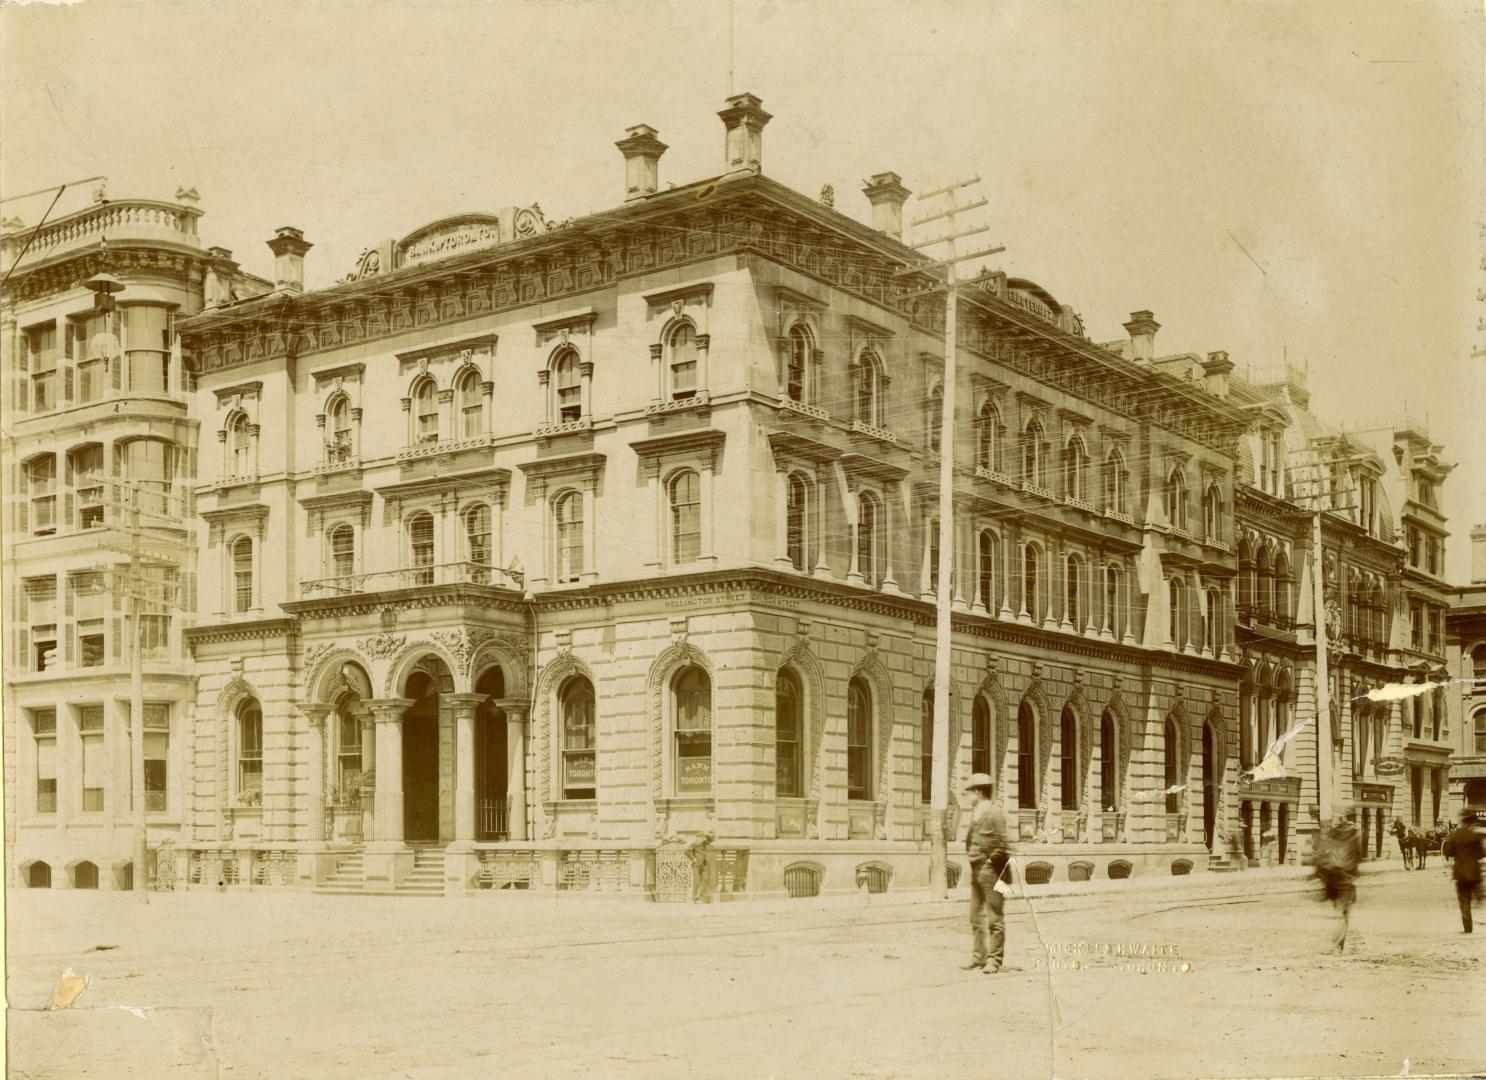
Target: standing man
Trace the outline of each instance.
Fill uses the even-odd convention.
[[[1350,908],[1356,901],[1355,879],[1361,857],[1358,833],[1349,816],[1338,813],[1330,826],[1316,834],[1314,849],[1316,874],[1322,885],[1322,900],[1331,901],[1340,914],[1340,922],[1333,939],[1334,952],[1343,953],[1349,925]]]
[[[1474,810],[1467,809],[1462,812],[1460,826],[1449,834],[1443,842],[1442,853],[1444,857],[1453,859],[1453,872],[1464,933],[1473,933],[1472,902],[1479,897],[1482,885],[1481,863],[1483,856],[1483,838]]]
[[[975,792],[977,800],[971,815],[965,842],[970,865],[970,919],[973,937],[972,959],[961,967],[965,970],[981,970],[988,974],[999,972],[1004,959],[1004,896],[996,887],[1002,883],[1010,858],[1010,847],[1006,814],[992,801],[993,780],[986,773],[973,773],[965,790]]]

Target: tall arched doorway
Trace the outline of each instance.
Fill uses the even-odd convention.
[[[480,675],[475,685],[475,692],[487,696],[476,712],[475,745],[476,838],[480,842],[504,841],[510,838],[509,817],[510,805],[508,719],[495,702],[505,696],[503,671],[499,666],[492,666]]]
[[[403,715],[402,726],[404,821],[404,839],[410,843],[437,842],[440,838],[440,769],[439,765],[441,732],[440,696],[453,690],[452,678],[443,663],[436,658],[429,657],[407,679],[403,695],[415,701]]]
[[[1217,773],[1217,756],[1216,735],[1211,723],[1205,723],[1203,727],[1202,748],[1202,804],[1204,839],[1205,846],[1211,851],[1214,847],[1217,806],[1220,779]]]

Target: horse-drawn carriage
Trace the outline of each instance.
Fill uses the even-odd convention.
[[[1444,838],[1448,833],[1448,828],[1442,824],[1437,824],[1433,829],[1421,830],[1406,827],[1401,820],[1396,818],[1389,832],[1398,840],[1404,863],[1405,869],[1425,869],[1428,854],[1441,851]]]

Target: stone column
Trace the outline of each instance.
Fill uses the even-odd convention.
[[[472,845],[476,837],[475,719],[478,707],[487,699],[487,695],[469,693],[441,695],[441,700],[448,702],[454,713],[455,730],[454,779],[454,843],[463,846]]]
[[[699,513],[700,520],[699,559],[715,561],[717,557],[714,545],[713,514],[715,483],[716,451],[708,451],[699,474],[701,505]]]
[[[514,841],[524,841],[529,839],[527,832],[527,803],[525,766],[526,750],[526,738],[529,704],[525,699],[503,701],[499,703],[507,718],[508,780],[508,794],[510,801],[509,823],[509,838]]]
[[[357,713],[361,737],[361,759],[362,781],[361,801],[362,823],[362,842],[370,841],[375,838],[375,821],[374,817],[375,795],[368,781],[375,781],[376,756],[375,751],[375,728],[373,716],[370,710],[363,707]]]
[[[858,492],[846,492],[845,507],[848,517],[848,532],[849,554],[847,581],[854,584],[863,584],[865,580],[860,567],[860,497]]]
[[[376,754],[375,836],[378,846],[401,846],[404,835],[404,805],[402,767],[402,716],[415,703],[412,699],[390,698],[369,700],[365,703],[372,711],[375,720]]]
[[[782,569],[794,569],[788,554],[788,503],[789,473],[787,468],[783,463],[776,461],[776,559],[776,564]]]
[[[584,519],[583,520],[584,566],[581,572],[581,578],[586,581],[591,581],[597,578],[597,553],[595,549],[596,523],[596,476],[590,475],[586,480],[582,493]]]
[[[304,839],[317,846],[325,841],[326,810],[325,723],[333,708],[327,704],[300,704],[298,708],[305,718],[308,736],[306,751],[308,762],[308,785],[307,789],[308,813]]]

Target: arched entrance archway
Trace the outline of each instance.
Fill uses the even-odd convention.
[[[509,745],[507,716],[494,702],[506,696],[503,670],[498,666],[492,666],[481,674],[475,685],[475,692],[487,696],[477,709],[475,737],[476,840],[482,842],[503,841],[509,839],[510,790],[509,785]]]
[[[1216,733],[1210,723],[1205,723],[1203,727],[1202,742],[1202,805],[1204,842],[1209,851],[1213,851],[1215,840],[1215,829],[1220,779],[1217,774],[1217,754]]]
[[[404,810],[404,838],[408,843],[437,842],[440,838],[440,745],[442,733],[440,696],[453,690],[452,679],[442,661],[431,657],[422,662],[407,678],[403,696],[414,700],[402,717],[402,754]]]

